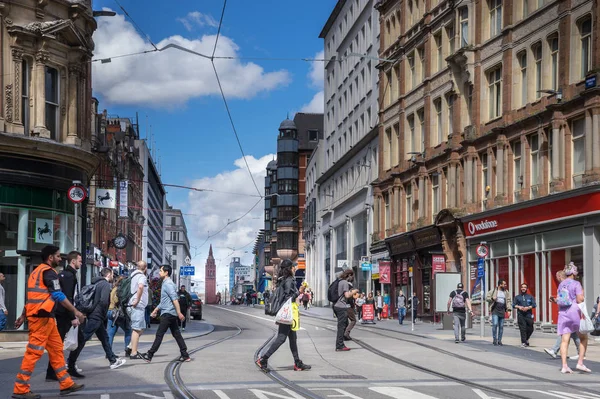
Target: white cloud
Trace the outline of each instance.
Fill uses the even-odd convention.
[[[315,113],[324,113],[324,92],[322,90],[315,94],[311,101],[307,104],[303,105],[300,112]]]
[[[194,11],[187,14],[186,17],[178,18],[177,21],[181,22],[188,31],[192,31],[196,26],[200,27],[204,27],[206,26],[216,28],[219,24],[211,15],[207,14],[203,14],[198,11]]]
[[[190,192],[188,197],[187,212],[196,216],[187,216],[186,221],[190,237],[191,245],[198,246],[207,241],[199,250],[200,254],[193,260],[196,267],[196,279],[204,281],[204,268],[210,245],[212,244],[217,266],[217,282],[220,292],[229,281],[228,272],[228,266],[232,257],[240,257],[243,265],[250,265],[253,259],[252,251],[258,231],[264,227],[264,200],[249,195],[258,195],[250,177],[243,158],[238,158],[234,163],[235,168],[220,173],[214,176],[198,179],[193,182],[194,187],[248,195],[239,195],[214,192]],[[274,159],[275,154],[269,154],[257,159],[252,156],[245,156],[255,181],[261,191],[263,190],[267,163]],[[251,212],[240,220],[230,225],[219,234],[206,241],[207,236],[214,234],[225,226],[229,220],[237,219],[243,215],[257,202],[259,203]],[[201,282],[199,291],[204,292],[204,282]]]
[[[308,76],[312,85],[320,89],[322,89],[324,85],[324,73],[325,75],[324,66],[324,61],[312,61],[311,64]],[[316,54],[315,53],[314,59],[320,59],[320,60],[324,59],[324,50],[322,50]]]
[[[194,98],[219,94],[219,89],[209,60],[174,49],[170,49],[163,52],[114,59],[109,63],[104,64],[97,62],[93,64],[93,79],[94,90],[102,95],[105,101],[115,104],[124,104],[147,105],[158,107],[172,107],[179,106]],[[225,94],[230,98],[250,99],[261,92],[268,91],[287,85],[291,79],[287,70],[267,72],[260,66],[254,63],[243,63],[238,60],[216,60],[215,62]],[[98,18],[98,28],[94,35],[96,45],[95,58],[101,59],[153,49],[146,41],[122,15],[108,18]],[[216,35],[206,35],[192,40],[176,35],[164,39],[157,43],[158,49],[173,43],[203,54],[212,54]],[[221,35],[217,46],[216,55],[236,57],[240,48],[231,38]]]

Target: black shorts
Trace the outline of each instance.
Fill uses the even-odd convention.
[[[383,309],[384,308],[376,308],[376,314],[381,314]]]

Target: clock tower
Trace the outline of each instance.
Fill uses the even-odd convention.
[[[210,304],[217,304],[216,291],[216,267],[215,260],[213,255],[212,244],[209,250],[209,254],[206,262],[205,269],[205,303]]]

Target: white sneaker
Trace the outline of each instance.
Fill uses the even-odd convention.
[[[557,354],[551,349],[544,349],[545,352],[550,356],[555,359],[557,358]]]
[[[575,355],[568,358],[571,360],[579,360],[579,355]],[[584,360],[586,360],[586,357],[584,357]]]
[[[82,369],[77,366],[77,364],[75,364],[75,369],[78,373],[82,373],[83,371]],[[64,366],[68,368],[68,364],[64,364],[66,365]]]
[[[115,362],[110,365],[110,369],[116,369],[126,363],[126,360],[121,358],[117,358]]]

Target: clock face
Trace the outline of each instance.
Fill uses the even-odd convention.
[[[114,246],[119,249],[121,249],[125,248],[127,244],[127,240],[125,236],[121,235],[118,235],[114,240]]]

